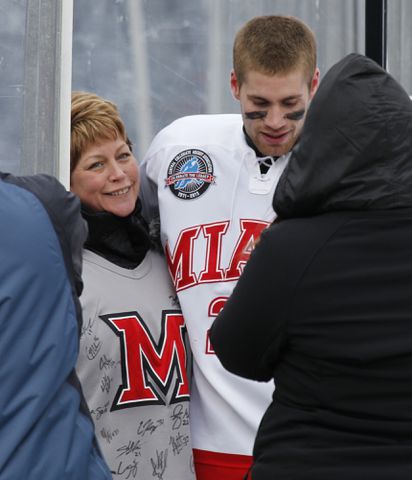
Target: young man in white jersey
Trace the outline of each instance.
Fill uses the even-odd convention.
[[[230,84],[233,95],[240,102],[241,114],[189,116],[175,121],[156,136],[142,164],[142,193],[147,216],[152,218],[160,214],[161,236],[171,273],[186,321],[194,359],[194,371],[191,398],[191,424],[197,480],[241,480],[246,476],[252,460],[251,453],[258,424],[271,399],[272,385],[248,381],[226,372],[215,355],[208,334],[210,326],[234,288],[253,247],[262,230],[274,220],[276,215],[272,208],[272,199],[275,188],[292,148],[298,139],[309,103],[318,88],[319,72],[316,66],[316,43],[312,31],[297,18],[283,16],[267,16],[253,18],[239,31],[235,39]]]

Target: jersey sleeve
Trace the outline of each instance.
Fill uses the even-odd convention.
[[[159,218],[158,189],[158,178],[157,178],[155,165],[156,159],[150,156],[146,156],[143,161],[140,167],[140,192],[139,196],[142,203],[142,214],[146,221],[150,224],[150,222]]]

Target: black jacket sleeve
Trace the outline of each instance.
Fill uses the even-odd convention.
[[[293,219],[274,224],[261,234],[261,238],[251,256],[232,294],[211,328],[211,342],[218,357],[225,368],[233,373],[246,378],[262,381],[268,381],[273,377],[276,364],[280,361],[283,349],[287,348],[290,338],[288,332],[295,316],[296,307],[299,303],[299,285],[303,278],[306,270],[324,243],[340,224],[341,220],[326,223],[320,215],[317,220],[311,219]]]
[[[280,225],[275,225],[263,233],[260,240],[252,254],[232,294],[214,323],[211,330],[211,341],[217,355],[225,368],[231,372],[247,378],[264,381],[269,380],[273,375],[273,365],[286,339],[285,330],[292,291],[292,279],[287,279],[286,263],[282,257],[282,250],[287,246],[282,244],[282,235],[277,235]]]

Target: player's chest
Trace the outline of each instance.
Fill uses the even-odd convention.
[[[184,229],[190,226],[216,222],[222,219],[243,218],[257,218],[269,221],[273,219],[272,199],[278,178],[274,170],[263,178],[258,170],[255,155],[249,156],[221,150],[212,150],[208,153],[198,149],[189,149],[170,156],[164,164],[159,180],[159,204],[163,231],[168,235],[171,231]],[[228,224],[227,232],[231,230]]]

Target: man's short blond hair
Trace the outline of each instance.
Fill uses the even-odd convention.
[[[88,147],[103,140],[115,140],[121,137],[131,148],[131,144],[127,136],[126,129],[117,107],[114,103],[95,94],[87,92],[77,91],[72,93],[71,106],[71,139],[70,162],[70,172],[73,172],[81,156]]]
[[[289,73],[297,69],[302,69],[310,84],[316,69],[317,60],[316,55],[316,40],[313,32],[305,23],[295,17],[274,15],[256,17],[247,22],[238,32],[235,38],[233,50],[233,66],[239,85],[243,83],[248,72],[256,71],[269,75]]]

